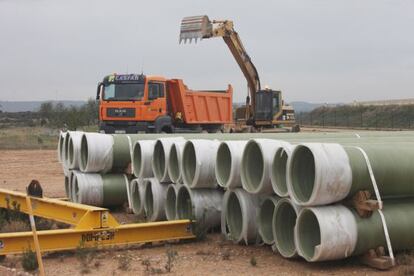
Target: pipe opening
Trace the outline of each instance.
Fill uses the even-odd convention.
[[[154,148],[153,159],[153,164],[154,174],[156,178],[160,180],[163,179],[165,172],[165,156],[164,147],[161,141],[157,140]]]
[[[138,211],[138,210],[142,210],[143,202],[141,202],[141,195],[139,187],[139,182],[137,181],[133,181],[133,186],[131,190],[131,198],[134,200],[131,200],[133,210]]]
[[[227,203],[226,214],[226,216],[229,232],[231,239],[235,240],[239,240],[240,237],[242,232],[243,224],[243,216],[241,206],[239,200],[237,196],[233,191],[229,196]]]
[[[232,159],[230,150],[227,144],[225,143],[221,143],[217,151],[216,164],[215,169],[216,167],[216,176],[218,184],[223,187],[227,187],[227,184],[230,178],[232,165]]]
[[[168,169],[170,177],[173,182],[177,182],[179,180],[180,176],[180,171],[178,155],[178,150],[179,150],[176,146],[176,144],[173,144],[170,150],[169,159]]]
[[[188,190],[185,186],[183,186],[179,189],[178,193],[177,198],[176,212],[177,210],[177,217],[180,219],[194,219],[193,214],[193,210],[192,205],[191,196]]]
[[[276,245],[280,254],[285,257],[292,257],[296,254],[296,250],[294,238],[294,229],[296,222],[297,215],[295,210],[289,201],[280,200],[275,208],[274,215],[272,222],[273,226],[273,232]]]
[[[136,176],[140,175],[141,174],[142,166],[142,151],[140,143],[135,143],[133,150],[133,163],[132,161],[133,166],[133,170]]]
[[[243,183],[248,191],[254,191],[258,189],[261,183],[264,176],[264,159],[261,150],[260,146],[254,141],[249,141],[244,150],[242,160],[242,177]]]
[[[277,191],[278,191],[280,196],[287,196],[288,194],[288,190],[286,180],[286,171],[288,155],[284,149],[283,148],[279,148],[276,152],[275,156],[273,160],[271,174],[271,179],[272,183]]]
[[[70,178],[67,176],[64,177],[65,191],[66,195],[70,200],[70,189],[69,184]]]
[[[75,202],[79,202],[79,189],[78,180],[76,175],[74,175],[73,182],[73,201]]]
[[[168,220],[174,220],[176,217],[176,202],[177,198],[175,186],[174,188],[173,184],[168,186],[166,197],[166,204],[165,209],[166,215]]]
[[[69,164],[73,164],[74,162],[74,146],[73,139],[71,138],[69,139],[68,152],[68,156]]]
[[[68,162],[68,151],[69,143],[70,133],[68,132],[66,132],[63,146],[64,148],[63,147],[64,153],[64,161]]]
[[[292,155],[290,173],[289,178],[290,176],[291,181],[293,196],[300,202],[307,202],[311,197],[313,191],[315,179],[315,163],[312,151],[307,147],[302,145],[298,145],[294,151]]]
[[[311,260],[315,254],[315,250],[316,246],[320,245],[321,241],[320,229],[319,224],[317,218],[313,212],[309,209],[305,209],[301,211],[301,212],[299,217],[297,221],[297,242],[301,253],[306,260]]]
[[[87,166],[88,160],[88,142],[86,136],[87,135],[82,135],[81,144],[80,168],[83,170],[85,170]]]
[[[273,215],[275,208],[275,204],[272,199],[266,199],[262,204],[260,208],[258,220],[259,221],[260,233],[264,242],[268,244],[272,244],[274,240],[272,228],[272,221]]]
[[[151,181],[148,181],[146,184],[145,194],[145,198],[146,214],[147,218],[151,218],[153,216],[154,210],[154,201],[153,196],[152,185]]]
[[[182,164],[183,172],[182,170],[183,177],[185,181],[183,181],[189,185],[191,185],[192,184],[195,177],[196,167],[196,162],[197,162],[196,158],[195,149],[193,143],[189,142],[188,141],[185,145],[183,152],[182,160]]]

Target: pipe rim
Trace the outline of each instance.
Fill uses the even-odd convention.
[[[133,150],[132,159],[133,157],[132,163],[134,175],[137,176],[137,177],[142,175],[143,168],[142,161],[142,149],[140,144],[138,140],[134,145]]]
[[[219,146],[217,152],[215,168],[215,172],[217,183],[222,187],[229,187],[229,182],[231,181],[231,177],[233,174],[233,161],[231,149],[227,142],[222,142]]]
[[[88,141],[87,136],[86,134],[83,134],[81,140],[81,145],[79,162],[79,166],[82,171],[85,171],[87,167],[88,163],[89,155]]]
[[[154,215],[154,200],[153,196],[154,194],[152,190],[152,183],[150,180],[146,180],[144,179],[145,184],[145,189],[144,194],[145,192],[144,199],[144,206],[147,218],[152,218]]]
[[[171,147],[170,150],[168,164],[168,172],[171,179],[174,183],[178,183],[180,179],[181,173],[179,155],[179,150],[177,146],[178,145],[174,143]]]
[[[195,180],[199,172],[195,147],[192,141],[187,141],[185,144],[183,151],[182,162],[181,168],[183,168],[182,173],[182,175],[184,183],[190,187],[192,187]]]
[[[256,193],[259,191],[265,176],[265,162],[261,145],[256,140],[251,140],[247,143],[243,153],[241,167],[241,176],[243,187],[245,190],[251,193]]]
[[[165,212],[166,214],[167,220],[173,220],[177,218],[176,206],[177,204],[177,190],[175,186],[175,184],[170,184],[167,189],[166,196]]]
[[[299,213],[295,230],[296,247],[301,256],[308,261],[312,261],[316,254],[316,247],[321,244],[321,231],[319,223],[318,218],[311,208],[305,208]]]
[[[272,197],[267,197],[262,203],[259,210],[258,219],[258,229],[263,241],[267,244],[273,244],[274,242],[273,231],[272,219],[274,214],[275,206],[277,203],[277,199],[276,199]]]
[[[238,194],[232,191],[227,199],[226,214],[226,221],[230,239],[239,242],[242,238],[243,229],[244,225],[243,209]]]
[[[315,159],[313,153],[311,149],[304,145],[297,145],[292,154],[289,161],[288,166],[288,170],[287,174],[288,180],[288,186],[290,193],[291,197],[299,204],[305,204],[311,200],[314,195],[315,185],[315,178],[316,172]]]
[[[160,182],[164,179],[167,172],[166,162],[166,158],[164,148],[163,142],[161,140],[157,140],[154,146],[152,161],[154,175]]]
[[[288,194],[288,190],[286,178],[288,158],[288,154],[285,148],[282,147],[277,150],[272,163],[271,176],[271,181],[274,192],[278,195],[282,197],[286,197],[290,194]]]
[[[141,213],[143,209],[143,205],[141,192],[139,188],[140,183],[139,182],[137,179],[133,179],[131,182],[132,187],[131,188],[131,200],[132,208],[137,214]],[[144,185],[143,182],[142,185]]]
[[[288,258],[293,257],[297,255],[295,240],[295,236],[294,234],[297,216],[297,210],[290,200],[286,198],[279,201],[275,206],[275,208],[272,220],[272,228],[275,244],[279,252],[283,257]]]
[[[178,219],[187,219],[194,220],[195,217],[194,210],[192,195],[191,191],[188,187],[184,186],[181,186],[178,191],[177,195],[176,208],[176,215]]]

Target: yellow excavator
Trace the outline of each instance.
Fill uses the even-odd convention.
[[[234,29],[233,21],[227,20],[215,20],[211,21],[206,15],[199,16],[183,17],[181,24],[179,42],[185,43],[209,38],[222,37],[246,78],[248,86],[248,94],[245,105],[237,108],[235,112],[235,124],[231,130],[234,131],[260,131],[267,129],[278,127],[292,127],[292,131],[299,131],[299,127],[296,125],[294,111],[292,106],[284,104],[281,91],[269,89],[269,88],[262,89],[258,72],[256,68],[244,47],[238,34]]]

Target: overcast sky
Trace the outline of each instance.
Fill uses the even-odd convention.
[[[46,0],[0,0],[0,100],[82,100],[95,96],[96,84],[106,75],[112,73],[139,73],[163,75],[170,78],[182,78],[189,87],[195,89],[225,89],[228,83],[233,84],[235,101],[244,101],[247,91],[246,81],[224,42],[219,38],[204,40],[196,44],[178,45],[180,19],[184,16],[206,14],[212,19],[232,19],[248,52],[259,72],[262,84],[282,90],[287,101],[334,102],[349,102],[355,100],[370,100],[414,97],[414,0],[319,0],[191,1],[140,1],[72,0],[68,1]]]

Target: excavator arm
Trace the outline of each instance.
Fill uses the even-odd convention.
[[[247,81],[249,90],[249,97],[246,98],[246,118],[247,120],[251,118],[255,115],[255,96],[257,91],[261,90],[259,75],[256,68],[252,62],[243,45],[238,34],[234,29],[232,20],[216,20],[210,21],[208,17],[204,15],[205,16],[195,16],[183,18],[180,31],[180,43],[189,41],[191,43],[194,38],[196,43],[198,39],[202,40],[203,39],[217,37],[222,37],[242,71]]]

